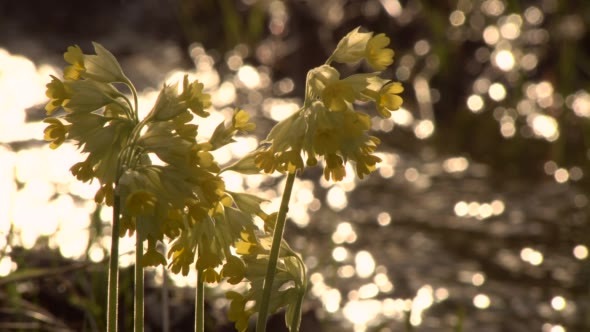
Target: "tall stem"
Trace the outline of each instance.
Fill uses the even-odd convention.
[[[136,238],[136,250],[135,273],[135,303],[134,322],[135,332],[143,332],[144,322],[144,277],[142,261],[143,253],[143,240],[141,236],[141,231],[139,230],[140,224],[139,219],[137,223]]]
[[[195,297],[195,332],[204,332],[204,292],[203,269],[197,269],[197,281]]]
[[[266,332],[266,323],[268,315],[272,286],[275,276],[279,253],[284,231],[286,217],[288,210],[288,206],[295,178],[295,173],[289,173],[283,194],[281,203],[274,229],[272,244],[267,269],[263,286],[263,294],[260,306],[256,329],[256,332]]]
[[[111,240],[111,247],[109,263],[108,292],[107,299],[107,332],[117,332],[118,308],[118,286],[119,272],[118,268],[119,248],[119,244],[120,222],[119,218],[120,210],[120,199],[115,190],[113,206],[113,218]]]
[[[169,294],[169,284],[166,266],[162,266],[163,275],[162,296],[162,332],[170,332],[170,327],[169,306],[169,302],[168,298]]]

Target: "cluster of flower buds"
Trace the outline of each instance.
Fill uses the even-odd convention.
[[[255,127],[244,110],[235,109],[231,123],[220,123],[209,141],[196,142],[198,127],[194,116],[204,118],[210,114],[205,110],[211,105],[210,95],[203,92],[203,85],[197,81],[190,81],[186,75],[180,87],[176,84],[163,86],[152,110],[143,119],[139,119],[136,89],[125,75],[115,57],[101,45],[94,43],[95,54],[85,55],[78,46],[70,46],[64,56],[69,65],[64,69],[63,80],[53,76],[46,93],[50,100],[46,107],[47,115],[52,116],[61,108],[65,111],[44,120],[48,125],[44,132],[46,140],[51,141],[50,148],[57,148],[66,140],[73,141],[85,155],[85,160],[74,164],[70,170],[82,182],[98,181],[100,185],[94,201],[112,206],[118,199],[120,203],[120,236],[137,232],[139,241],[148,241],[147,250],[143,256],[143,266],[168,265],[173,272],[187,274],[190,266],[196,259],[197,268],[205,271],[206,281],[215,282],[226,276],[233,284],[241,281],[244,275],[245,267],[241,259],[231,253],[231,248],[243,233],[252,234],[255,228],[253,217],[262,213],[258,205],[263,201],[246,194],[227,192],[223,181],[219,174],[221,170],[211,152],[234,141],[233,136],[238,132],[253,131]],[[167,258],[156,250],[157,241],[164,241],[164,235],[173,242]],[[121,91],[120,86],[131,92],[132,99]],[[223,264],[220,274],[215,268]]]
[[[403,99],[398,95],[403,91],[402,84],[378,77],[393,61],[394,51],[386,47],[391,40],[383,34],[374,35],[370,32],[360,32],[357,27],[343,38],[325,64],[309,71],[307,76],[305,101],[303,107],[273,128],[266,139],[267,147],[260,150],[254,156],[256,165],[268,173],[275,171],[291,173],[304,168],[304,156],[308,167],[316,165],[319,157],[323,157],[325,179],[342,180],[346,174],[345,164],[348,160],[354,163],[358,177],[362,178],[376,168],[376,163],[381,160],[373,154],[380,140],[367,134],[371,123],[369,115],[355,110],[355,102],[373,102],[379,115],[386,118],[391,116],[391,112],[400,108]],[[370,73],[356,74],[343,78],[338,70],[330,64],[334,62],[352,64],[365,60],[374,71]]]

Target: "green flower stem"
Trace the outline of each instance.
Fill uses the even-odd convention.
[[[298,296],[296,304],[295,315],[293,315],[292,321],[289,326],[294,327],[295,329],[289,332],[298,332],[300,327],[301,321],[301,309],[303,301],[305,294],[305,287],[300,294]]]
[[[273,237],[269,260],[263,286],[263,293],[257,321],[256,332],[265,332],[268,315],[272,286],[275,276],[279,253],[283,236],[288,206],[295,178],[295,173],[289,173],[287,179],[280,207],[274,229]]]
[[[119,272],[118,268],[119,248],[119,244],[120,222],[119,218],[120,210],[120,200],[119,196],[115,191],[113,206],[113,219],[111,239],[111,247],[109,263],[109,270],[107,304],[107,332],[117,332],[118,296],[118,286]]]
[[[134,109],[133,107],[134,113],[134,120],[137,122],[139,122],[138,108],[138,96],[137,91],[135,87],[132,83],[127,77],[126,80],[124,83],[128,86],[132,93],[134,100]]]
[[[307,289],[307,273],[304,262],[302,260],[298,255],[294,253],[295,256],[299,262],[304,272],[303,284],[300,285],[301,291],[298,295],[295,312],[296,314],[293,316],[291,324],[289,326],[295,327],[295,330],[289,332],[298,332],[300,327],[301,321],[301,315],[303,300],[305,296]]]
[[[165,265],[163,265],[162,268],[163,279],[162,290],[162,332],[170,332],[169,303],[168,297],[169,295],[169,283],[167,270]],[[163,251],[166,252],[166,250]]]
[[[139,229],[137,229],[136,234],[136,251],[135,274],[135,303],[134,322],[135,332],[143,332],[144,326],[144,274],[142,262],[143,252],[143,240],[140,234],[141,233]],[[138,219],[138,227],[140,223]]]
[[[203,269],[197,269],[197,281],[195,297],[195,332],[204,332],[204,292]]]

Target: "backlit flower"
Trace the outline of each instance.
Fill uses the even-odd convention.
[[[51,149],[55,149],[59,147],[65,140],[68,132],[68,126],[64,125],[61,121],[55,118],[46,118],[43,122],[50,124],[45,128],[44,133],[44,139],[51,142],[50,147]]]
[[[79,162],[73,165],[70,169],[71,173],[80,181],[85,182],[90,181],[94,176],[95,175],[93,170],[90,164],[86,161],[82,162]]]
[[[155,207],[156,202],[156,198],[154,194],[148,191],[144,190],[138,190],[127,197],[126,202],[126,206],[127,212],[131,215],[135,216],[148,214],[153,212]]]
[[[64,53],[64,59],[71,65],[64,68],[64,78],[68,80],[77,80],[81,78],[81,74],[87,69],[84,66],[84,55],[82,51],[78,45],[73,46],[69,46],[66,53]]]
[[[234,112],[232,119],[232,126],[237,130],[247,131],[251,131],[255,130],[256,126],[254,123],[249,123],[250,116],[246,111],[237,109]]]
[[[216,283],[220,281],[221,280],[221,276],[212,268],[208,268],[201,272],[202,274],[203,272],[203,281],[207,283]]]
[[[209,113],[204,110],[211,106],[210,95],[203,92],[204,85],[198,81],[194,81],[189,83],[188,77],[189,76],[185,75],[183,81],[183,90],[179,97],[180,100],[186,103],[187,108],[197,115],[203,117],[209,116]]]
[[[340,40],[332,56],[333,60],[342,63],[354,63],[359,61],[363,59],[365,55],[365,51],[367,43],[372,36],[372,32],[362,33],[364,32],[359,32],[360,27],[357,27]]]
[[[227,281],[231,284],[237,284],[241,282],[245,275],[246,268],[243,261],[239,258],[235,256],[231,255],[226,258],[227,262],[223,266],[221,272],[221,276],[225,278],[229,278]]]
[[[340,181],[345,177],[346,173],[342,158],[335,154],[328,154],[326,157],[326,165],[324,171],[324,177],[328,182],[331,178],[335,181]]]
[[[379,92],[379,96],[377,102],[377,108],[379,115],[385,118],[391,117],[391,112],[399,109],[403,102],[403,99],[398,95],[403,92],[403,86],[398,82],[393,82],[383,86]]]
[[[49,103],[45,106],[46,114],[51,115],[60,107],[64,106],[71,97],[71,93],[66,87],[61,80],[51,74],[50,76],[52,79],[50,83],[47,84],[46,96],[51,99]]]
[[[386,69],[390,65],[393,63],[394,50],[385,47],[390,44],[390,39],[384,34],[382,33],[372,37],[367,43],[365,53],[366,58],[369,65],[375,70],[381,71]]]
[[[148,239],[148,247],[147,251],[143,254],[141,262],[144,267],[148,266],[152,266],[156,267],[160,265],[166,265],[167,263],[165,257],[161,253],[156,250],[156,245],[155,241]]]

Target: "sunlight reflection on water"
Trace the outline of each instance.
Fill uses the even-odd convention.
[[[80,258],[85,254],[89,233],[90,215],[96,207],[92,201],[98,183],[84,184],[74,180],[67,169],[81,157],[73,145],[65,144],[53,152],[46,145],[13,151],[11,143],[41,139],[45,124],[27,121],[26,109],[46,101],[44,90],[50,74],[59,75],[55,69],[45,65],[36,66],[28,59],[10,54],[0,48],[0,111],[3,117],[0,130],[0,152],[0,239],[4,239],[11,226],[17,235],[12,244],[31,248],[39,236],[56,235],[48,242],[52,248],[58,248],[65,257]],[[590,95],[585,89],[568,96],[560,96],[550,81],[527,82],[522,96],[512,91],[520,70],[530,75],[544,59],[535,49],[526,47],[525,43],[540,44],[549,38],[547,31],[536,26],[543,22],[546,14],[537,7],[527,7],[523,16],[505,13],[505,2],[497,0],[485,0],[480,8],[487,18],[470,19],[476,8],[465,9],[461,1],[447,19],[455,29],[473,29],[485,43],[474,54],[479,64],[488,67],[472,84],[473,91],[467,91],[462,100],[471,113],[486,114],[493,111],[501,135],[508,140],[529,130],[529,137],[553,142],[561,138],[559,116],[548,111],[564,105],[579,117],[590,117]],[[421,283],[405,286],[392,277],[397,273],[380,270],[378,252],[358,251],[352,244],[365,243],[361,226],[352,217],[346,221],[333,223],[328,233],[335,247],[330,248],[327,255],[337,264],[331,276],[359,283],[347,291],[320,273],[313,273],[311,292],[329,313],[343,316],[360,332],[384,317],[402,321],[409,313],[409,322],[416,327],[423,324],[425,311],[435,303],[449,298],[452,289]],[[212,94],[213,109],[209,118],[199,121],[199,139],[208,138],[219,121],[230,121],[233,102],[246,100],[270,120],[279,121],[298,111],[301,98],[271,98],[259,91],[268,87],[277,97],[292,92],[296,83],[290,78],[284,78],[271,85],[267,67],[245,63],[247,46],[238,46],[223,59],[232,73],[222,77],[215,69],[216,59],[199,45],[192,45],[189,52],[196,66],[189,76],[204,82],[207,92]],[[347,165],[345,180],[336,184],[320,179],[318,189],[311,180],[296,180],[289,216],[299,228],[311,227],[309,210],[319,211],[323,202],[313,196],[316,189],[325,190],[327,206],[333,211],[344,211],[354,200],[353,191],[364,184],[355,179],[353,166]],[[515,211],[507,211],[509,198],[475,198],[466,196],[453,198],[445,212],[457,219],[486,226],[500,218],[514,219]],[[412,104],[393,113],[391,118],[372,120],[372,129],[383,134],[397,130],[406,131],[420,139],[427,139],[438,133],[435,119],[426,117],[412,109]],[[378,165],[379,179],[385,187],[396,181],[404,181],[417,188],[429,188],[432,175],[418,165],[403,165],[405,157],[389,152],[378,152],[383,162]],[[267,177],[262,175],[244,178],[238,173],[223,174],[228,190],[256,192],[270,201],[263,207],[268,211],[278,211],[284,179],[275,187],[259,190]],[[401,82],[414,78],[421,62],[427,62],[431,68],[436,68],[435,43],[424,39],[416,42],[409,53],[401,56],[395,75]],[[550,263],[549,252],[543,253],[544,248],[520,247],[513,252],[501,251],[495,254],[500,264],[516,269],[524,265],[537,269]],[[483,293],[492,278],[473,267],[458,279],[479,292],[468,295],[467,303],[478,309],[487,309],[498,303],[492,293]],[[217,160],[224,165],[254,149],[259,142],[252,136],[239,137],[236,143],[214,152]],[[452,156],[440,161],[440,170],[457,177],[474,173],[474,162],[466,156]],[[544,170],[551,181],[562,183],[579,180],[584,176],[580,167],[552,164]],[[396,226],[400,217],[379,207],[372,222],[380,232]],[[551,294],[545,304],[557,311],[565,311],[572,306],[567,294]],[[93,244],[88,254],[91,261],[97,262],[105,258],[104,249],[110,246],[110,236],[104,236],[98,244]],[[147,89],[140,94],[140,114],[147,115],[159,92]],[[588,247],[578,240],[566,249],[572,259],[583,260],[588,259]],[[388,15],[403,20],[403,10],[397,0],[379,0]],[[414,92],[428,95],[428,103],[435,103],[442,96],[423,79]],[[191,269],[188,277],[170,275],[178,286],[193,286],[197,277]],[[6,256],[0,259],[0,276],[7,275],[18,267]],[[121,253],[133,253],[134,239],[126,237],[121,240]],[[410,288],[413,294],[403,298],[390,296],[393,289]],[[181,80],[185,72],[175,71],[166,77],[165,82],[171,84]],[[106,225],[110,223],[112,209],[102,208],[99,216]],[[566,330],[562,326],[546,323],[542,331],[558,332]],[[284,18],[273,21],[273,31],[279,33],[286,23]],[[123,254],[120,266],[133,265],[133,255]],[[272,59],[272,49],[264,46],[255,51]],[[324,264],[315,257],[308,257],[305,261]],[[8,244],[0,242],[0,248]]]

